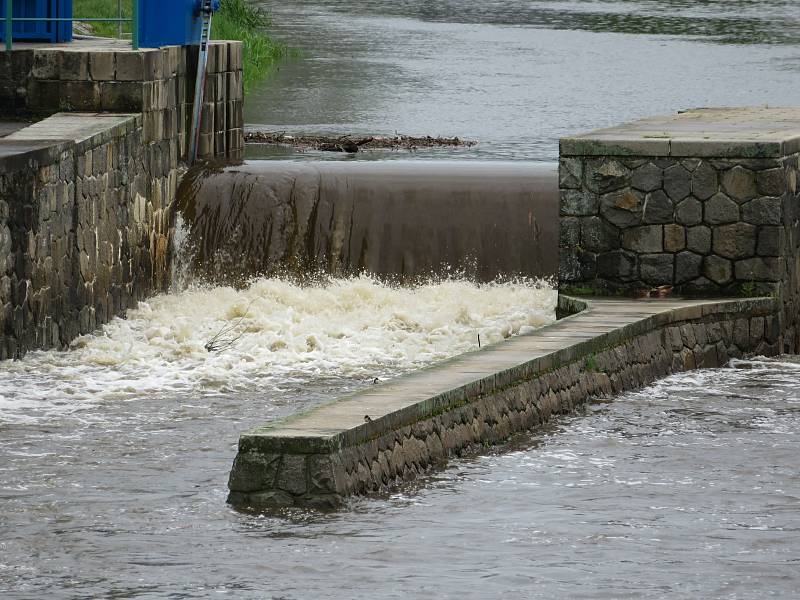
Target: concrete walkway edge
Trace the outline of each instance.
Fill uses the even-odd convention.
[[[244,507],[296,505],[328,507],[339,505],[345,496],[389,489],[445,463],[448,457],[480,444],[494,444],[546,422],[554,414],[567,412],[590,398],[635,389],[674,372],[725,365],[730,358],[755,354],[776,355],[781,349],[781,313],[779,300],[771,298],[703,300],[662,299],[658,300],[590,299],[559,297],[559,313],[570,315],[530,334],[518,336],[342,398],[242,435],[230,479],[230,503]]]

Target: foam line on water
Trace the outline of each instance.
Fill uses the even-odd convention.
[[[557,294],[545,283],[532,281],[480,284],[457,280],[434,281],[410,287],[391,286],[365,276],[302,286],[287,279],[265,278],[254,280],[246,289],[193,287],[178,293],[155,297],[129,312],[127,319],[116,318],[95,334],[78,338],[69,351],[32,352],[23,360],[0,364],[0,420],[14,420],[33,414],[70,410],[105,401],[133,401],[145,394],[172,396],[219,394],[301,385],[305,381],[329,378],[356,379],[386,378],[477,348],[479,334],[484,345],[553,321]],[[208,352],[204,345],[223,328],[233,326],[235,342],[223,352]]]

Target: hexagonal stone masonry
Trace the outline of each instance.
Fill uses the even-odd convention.
[[[561,262],[573,268],[561,270],[563,288],[590,288],[599,293],[636,293],[659,285],[672,284],[675,293],[706,294],[745,293],[749,290],[780,293],[786,300],[786,319],[789,327],[800,320],[800,277],[796,241],[800,239],[800,195],[798,191],[798,169],[800,165],[800,109],[699,109],[662,117],[654,117],[561,140],[562,228],[578,230],[583,252],[591,252],[590,260],[575,249],[574,234],[561,235]],[[796,335],[794,346],[800,345],[800,335]]]

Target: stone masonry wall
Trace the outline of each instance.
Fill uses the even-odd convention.
[[[78,335],[88,333],[167,284],[167,252],[173,204],[177,190],[178,164],[187,154],[198,48],[176,46],[135,51],[110,44],[46,47],[20,46],[0,56],[0,115],[29,117],[59,114],[0,140],[0,358],[19,357],[32,348],[64,347]],[[210,47],[198,157],[240,159],[244,152],[242,42],[213,42]],[[95,132],[97,123],[120,117],[110,113],[135,113],[122,125]]]
[[[661,286],[671,286],[674,294],[709,296],[749,296],[777,294],[785,300],[786,352],[800,351],[796,327],[800,295],[800,195],[798,191],[798,153],[781,158],[694,158],[627,156],[561,156],[559,181],[561,222],[559,279],[562,291],[589,294],[635,294]]]
[[[20,357],[30,349],[66,347],[77,335],[88,333],[146,297],[164,289],[168,282],[167,251],[171,209],[177,183],[176,156],[169,151],[169,141],[143,145],[142,116],[114,117],[114,125],[80,142],[62,142],[0,157],[0,307],[0,359]],[[0,139],[0,151],[9,144],[24,142]],[[92,123],[102,117],[88,116]]]
[[[408,426],[383,433],[364,443],[331,452],[315,451],[309,440],[301,440],[277,453],[260,448],[258,436],[242,438],[230,479],[230,503],[241,506],[307,505],[325,507],[335,506],[347,495],[387,490],[444,463],[447,458],[480,444],[500,442],[516,432],[528,430],[546,422],[551,416],[570,411],[593,396],[608,396],[646,385],[673,372],[725,365],[730,358],[755,354],[776,355],[782,347],[779,303],[773,300],[753,300],[734,303],[702,317],[690,312],[666,324],[643,323],[637,333],[612,342],[609,335],[599,335],[593,347],[571,356],[567,350],[553,354],[549,369],[539,372],[497,373],[494,388],[479,387],[467,391],[459,406]]]
[[[170,46],[159,49],[108,48],[89,46],[27,47],[23,44],[0,56],[0,115],[45,116],[64,111],[132,113],[143,113],[143,143],[153,143],[168,140],[175,146],[170,149],[181,159],[186,157],[193,102],[197,57],[197,46]],[[201,136],[198,151],[199,158],[224,157],[238,159],[244,155],[243,110],[242,43],[234,41],[218,41],[210,44]]]

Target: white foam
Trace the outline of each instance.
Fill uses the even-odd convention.
[[[216,394],[270,385],[270,389],[321,377],[384,378],[476,348],[479,333],[484,345],[553,321],[557,294],[548,286],[534,282],[478,284],[452,280],[407,287],[390,286],[365,276],[348,279],[335,279],[319,285],[301,286],[284,279],[257,279],[244,291],[226,287],[188,289],[180,293],[158,296],[129,312],[127,319],[115,319],[95,335],[80,337],[67,352],[32,352],[22,361],[8,361],[0,365],[0,419],[22,418],[30,410],[67,410],[88,402],[132,400],[145,394]],[[204,345],[224,327],[234,329],[224,337],[237,339],[222,352],[208,352]]]

